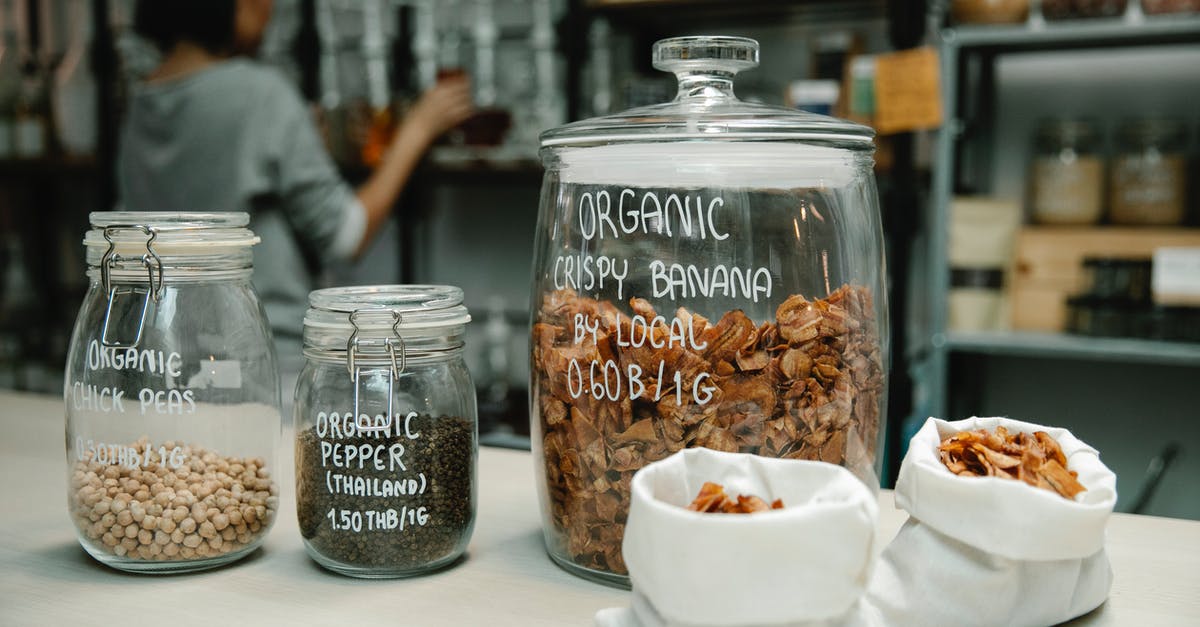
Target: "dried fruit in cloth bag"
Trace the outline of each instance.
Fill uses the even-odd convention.
[[[1003,426],[997,426],[994,432],[984,429],[960,432],[943,439],[939,447],[941,461],[952,472],[960,476],[990,476],[1020,480],[1030,485],[1053,491],[1070,500],[1087,489],[1077,481],[1077,472],[1067,470],[1067,461],[1057,441],[1044,431],[1011,435]]]
[[[738,308],[710,318],[682,307],[660,313],[644,298],[631,298],[627,304],[585,297],[567,288],[544,294],[531,334],[535,410],[540,420],[544,469],[552,520],[563,539],[565,552],[578,566],[625,575],[621,548],[633,474],[645,465],[690,447],[841,464],[863,477],[872,477],[885,375],[872,291],[862,286],[844,285],[824,298],[810,299],[794,293],[779,304],[773,318],[759,323]]]
[[[705,482],[697,496],[686,509],[704,513],[722,513],[745,514],[781,509],[785,506],[779,498],[769,504],[763,499],[754,495],[738,495],[734,500],[726,494],[723,485],[710,482]]]

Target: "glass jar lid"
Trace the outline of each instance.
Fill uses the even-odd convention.
[[[754,39],[723,36],[697,36],[659,40],[653,46],[653,64],[658,69],[675,73],[679,81],[678,96],[671,102],[632,109],[619,114],[580,121],[546,131],[540,135],[542,148],[568,146],[580,147],[632,143],[689,141],[794,142],[867,151],[873,150],[874,131],[869,127],[829,117],[792,109],[742,102],[734,94],[733,83],[736,73],[758,66],[759,44]]]
[[[88,251],[88,262],[95,265],[107,251],[123,255],[141,255],[149,248],[161,258],[218,255],[248,248],[261,241],[248,227],[249,215],[243,212],[199,213],[107,211],[90,213],[91,228],[85,235],[83,242]]]
[[[440,350],[461,346],[461,339],[448,343],[444,339],[460,335],[472,318],[463,303],[463,291],[458,287],[437,285],[385,285],[328,288],[310,292],[309,307],[304,320],[304,343],[306,347],[322,350],[345,351],[352,336],[364,339],[384,339],[395,337],[404,339],[411,350]]]
[[[1048,150],[1058,150],[1064,148],[1078,148],[1089,149],[1099,140],[1098,123],[1094,119],[1086,117],[1054,117],[1041,120],[1039,124],[1036,137],[1039,145]]]
[[[1167,117],[1143,117],[1123,120],[1120,127],[1119,134],[1121,141],[1130,146],[1135,146],[1140,148],[1181,149],[1186,142],[1186,126],[1182,119]]]

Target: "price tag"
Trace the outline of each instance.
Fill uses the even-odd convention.
[[[943,117],[940,83],[940,67],[937,52],[930,46],[880,55],[876,59],[875,90],[876,103],[875,120],[876,130],[882,135],[933,128],[941,125]]]
[[[1200,305],[1200,247],[1169,247],[1156,249],[1154,253],[1152,271],[1152,286],[1155,303],[1162,305]]]

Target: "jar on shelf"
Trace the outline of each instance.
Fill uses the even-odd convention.
[[[1145,14],[1149,15],[1200,12],[1200,0],[1141,0],[1142,9]]]
[[[366,286],[317,290],[310,294],[303,335],[306,361],[295,390],[297,517],[306,552],[323,567],[342,574],[366,578],[405,577],[429,572],[452,564],[464,553],[474,526],[476,506],[477,413],[475,389],[463,358],[464,332],[470,318],[460,289],[447,286]]]
[[[214,567],[242,558],[260,545],[277,516],[277,452],[282,426],[276,356],[263,310],[251,281],[251,247],[260,240],[248,229],[246,213],[171,213],[101,212],[91,214],[91,228],[84,237],[90,286],[77,317],[68,354],[64,387],[68,468],[68,506],[80,543],[97,560],[116,569],[143,572],[186,572]]]
[[[1030,196],[1032,217],[1037,223],[1055,225],[1086,225],[1098,223],[1103,213],[1104,163],[1099,151],[1099,135],[1096,124],[1092,120],[1084,118],[1047,119],[1040,124],[1035,137],[1035,147],[1030,173]]]
[[[870,128],[807,112],[742,102],[733,94],[734,75],[758,66],[758,42],[737,37],[686,37],[659,41],[653,48],[654,66],[678,76],[678,94],[673,101],[570,124],[541,134],[541,157],[546,170],[535,242],[531,347],[531,428],[545,540],[551,558],[572,573],[619,585],[628,585],[621,547],[633,472],[686,447],[700,447],[795,459],[821,460],[850,468],[868,485],[877,489],[887,369],[888,332],[881,221],[873,175],[873,132]]]
[[[1051,20],[1099,18],[1113,18],[1122,16],[1125,12],[1128,2],[1127,0],[1042,0],[1041,8],[1044,18]]]
[[[1024,22],[1028,16],[1030,5],[1029,0],[953,0],[951,4],[951,14],[955,22],[961,24],[995,24]]]
[[[1186,128],[1181,120],[1169,118],[1144,118],[1125,121],[1118,132],[1118,146],[1111,170],[1110,188],[1110,219],[1114,224],[1167,226],[1182,224],[1185,213],[1186,160]]]

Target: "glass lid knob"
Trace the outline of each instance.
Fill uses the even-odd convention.
[[[749,38],[724,36],[690,36],[660,40],[654,44],[652,58],[654,67],[659,70],[673,72],[679,80],[679,91],[675,100],[706,99],[733,99],[733,77],[739,72],[757,67],[759,63],[759,45],[757,41]]]

